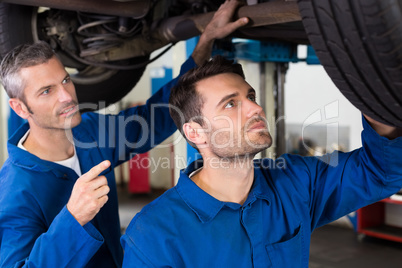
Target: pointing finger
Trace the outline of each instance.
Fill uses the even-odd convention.
[[[105,170],[111,165],[110,161],[106,160],[93,167],[86,173],[80,178],[84,180],[85,181],[89,181],[99,176],[99,174],[103,172]]]

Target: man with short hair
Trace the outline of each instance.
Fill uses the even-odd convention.
[[[203,65],[190,71],[181,77],[170,97],[170,112],[178,128],[189,142],[201,152],[202,160],[191,163],[181,174],[177,185],[147,206],[133,219],[121,240],[125,253],[122,267],[308,267],[310,236],[313,230],[353,211],[392,195],[402,187],[402,129],[385,125],[363,116],[362,148],[348,153],[335,153],[317,157],[306,157],[285,154],[276,160],[268,159],[252,160],[258,152],[269,147],[272,141],[263,110],[257,103],[255,90],[246,82],[240,65],[218,56]]]
[[[40,42],[30,45],[22,45],[7,54],[1,63],[1,81],[10,98],[9,103],[12,109],[21,117],[28,120],[10,139],[8,143],[9,157],[0,171],[0,267],[7,267],[118,267],[122,266],[123,252],[120,243],[120,227],[116,184],[113,169],[131,158],[133,154],[146,152],[170,136],[176,129],[166,107],[172,86],[176,83],[176,78],[166,85],[149,99],[145,105],[125,110],[116,115],[102,115],[98,113],[90,113],[80,114],[74,85],[61,62],[47,43]],[[222,38],[248,22],[247,18],[242,18],[232,22],[231,19],[240,2],[236,1],[227,1],[222,6],[205,29],[191,57],[183,64],[180,75],[209,58],[214,40]],[[148,135],[150,128],[149,124],[156,125],[154,136],[153,141]]]

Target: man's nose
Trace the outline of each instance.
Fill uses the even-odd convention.
[[[247,117],[250,118],[256,115],[261,115],[261,114],[263,111],[262,107],[255,102],[250,100],[248,100],[244,106],[246,106],[247,107],[243,107],[247,109]]]
[[[72,99],[72,97],[68,90],[63,86],[60,86],[58,92],[58,98],[59,102],[70,102]]]

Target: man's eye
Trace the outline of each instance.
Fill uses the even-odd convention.
[[[254,95],[250,95],[249,98],[250,101],[256,102],[256,96]]]
[[[232,99],[232,101],[230,101],[226,104],[225,108],[231,108],[235,106],[235,103]]]
[[[68,83],[72,80],[71,79],[70,77],[66,77],[62,82],[64,84]]]
[[[47,89],[43,91],[42,94],[43,95],[45,95],[49,94],[50,90],[48,89]]]

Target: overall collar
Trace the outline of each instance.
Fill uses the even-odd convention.
[[[67,179],[72,178],[76,179],[76,173],[71,169],[66,167],[47,160],[43,160],[36,156],[18,147],[18,142],[25,134],[29,129],[29,123],[26,122],[12,135],[8,141],[7,147],[9,156],[9,159],[13,164],[22,168],[38,172],[49,172],[53,173],[57,177]],[[83,129],[73,128],[73,135],[80,132],[80,136],[87,136],[81,133]],[[111,171],[111,167],[108,168],[99,175],[103,175]],[[80,160],[80,150],[76,150]],[[99,149],[95,142],[95,149]]]
[[[258,199],[265,199],[269,204],[268,186],[266,181],[261,172],[258,168],[254,168],[254,181],[249,194],[244,204],[242,205],[235,203],[220,201],[207,193],[197,186],[189,177],[190,174],[203,166],[203,160],[196,160],[189,165],[186,169],[181,171],[179,180],[176,188],[179,194],[184,201],[198,217],[201,222],[205,223],[213,220],[220,211],[225,206],[235,210],[244,207],[250,206]]]

